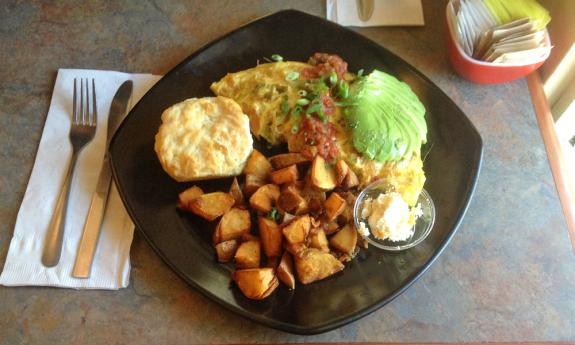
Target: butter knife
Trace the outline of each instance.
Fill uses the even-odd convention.
[[[95,193],[92,198],[89,210],[83,230],[72,274],[76,278],[89,278],[93,261],[95,254],[100,233],[101,225],[106,209],[109,193],[111,186],[111,171],[108,153],[110,141],[126,114],[133,87],[132,81],[128,80],[121,85],[117,91],[112,101],[108,117],[106,151],[100,173]]]

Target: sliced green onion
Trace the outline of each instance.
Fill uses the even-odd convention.
[[[292,112],[292,116],[297,116],[295,117],[299,116],[302,111],[302,107],[298,105],[297,105],[293,108]]]
[[[278,212],[277,208],[273,207],[269,213],[267,217],[277,222],[278,221],[280,216]]]
[[[307,114],[318,113],[322,110],[322,106],[320,103],[314,102],[316,103],[312,103],[307,109],[306,112]]]
[[[291,131],[292,134],[296,134],[298,132],[299,128],[300,127],[296,124],[292,126]]]
[[[338,84],[338,88],[339,94],[343,99],[348,98],[349,94],[349,87],[347,83],[345,81],[341,80],[340,80]]]
[[[298,91],[298,95],[301,97],[305,97],[307,95],[307,91],[302,89]]]
[[[332,71],[329,77],[329,81],[331,85],[335,85],[337,83],[338,77],[335,71]]]
[[[282,113],[287,114],[288,114],[290,109],[289,104],[287,100],[284,100],[281,104],[281,109]]]
[[[296,101],[296,104],[299,105],[304,106],[310,103],[310,101],[309,100],[305,98],[301,98]]]
[[[319,119],[323,122],[326,122],[327,120],[327,119],[323,113],[324,112],[319,111],[321,112],[317,112],[317,115]]]
[[[285,80],[288,81],[294,81],[299,79],[299,73],[295,71],[291,71],[285,76]]]
[[[278,62],[279,62],[283,61],[283,57],[282,56],[277,54],[273,54],[271,57],[272,60]]]
[[[364,69],[360,69],[359,71],[358,69],[357,75],[358,77],[362,77],[364,72]]]

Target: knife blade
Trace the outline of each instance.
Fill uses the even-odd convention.
[[[111,171],[108,150],[111,139],[124,118],[126,114],[133,87],[132,81],[128,80],[121,85],[113,98],[110,108],[108,119],[106,147],[104,158],[95,192],[92,198],[89,210],[83,230],[72,274],[76,278],[89,278],[93,261],[95,254],[100,233],[101,225],[106,209],[109,193],[111,186]]]

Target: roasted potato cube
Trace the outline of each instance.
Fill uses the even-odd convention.
[[[270,173],[270,178],[271,182],[278,185],[290,183],[297,181],[299,177],[299,173],[296,164],[274,171]]]
[[[196,186],[192,186],[179,194],[178,202],[177,207],[183,210],[191,211],[189,205],[194,199],[204,194],[203,190],[200,187]]]
[[[252,234],[248,232],[241,235],[240,242],[254,241],[258,241],[260,240],[259,237]]]
[[[265,265],[265,267],[269,267],[275,269],[278,267],[281,258],[276,256],[277,257],[267,257]]]
[[[190,202],[189,205],[192,212],[210,221],[211,221],[221,216],[229,210],[233,205],[235,201],[228,193],[222,192],[214,192],[201,195]]]
[[[258,268],[260,265],[261,258],[260,241],[252,240],[253,241],[242,242],[239,246],[234,257],[235,262],[237,267],[242,269],[245,268]]]
[[[262,243],[262,245],[265,255],[268,257],[280,256],[282,251],[282,238],[283,240],[282,232],[278,224],[276,224],[274,220],[264,217],[260,216],[258,219],[259,232]]]
[[[324,227],[324,231],[326,235],[330,235],[334,233],[339,229],[339,225],[336,221],[332,221],[332,222],[325,223]]]
[[[344,265],[332,255],[328,253],[325,253],[315,248],[308,248],[299,255],[294,257],[296,271],[299,281],[303,284],[308,284],[328,277],[340,271],[344,268]]]
[[[258,300],[262,299],[268,296],[276,289],[279,284],[279,282],[272,268],[257,268],[255,269],[244,269],[233,272],[232,278],[244,295],[248,298]]]
[[[280,195],[280,190],[278,186],[273,184],[266,184],[258,189],[250,198],[249,202],[252,208],[256,210],[261,212],[266,213],[270,212],[272,208],[276,203]]]
[[[224,263],[230,261],[234,256],[238,247],[238,241],[236,240],[228,240],[230,241],[225,241],[217,244],[215,247],[219,263]]]
[[[290,153],[280,154],[270,157],[269,160],[274,169],[281,169],[295,164],[295,165],[303,163],[309,162],[309,160],[299,152]]]
[[[291,244],[300,243],[304,243],[310,230],[311,226],[311,221],[309,215],[305,215],[297,218],[285,226],[282,230],[284,236],[287,242]]]
[[[264,180],[259,178],[258,176],[251,174],[246,174],[245,177],[244,194],[248,196],[251,196],[255,191],[261,187],[266,184]]]
[[[319,249],[320,250],[324,252],[329,252],[330,250],[328,245],[328,241],[325,233],[323,229],[317,229],[316,231],[312,231],[312,233],[310,236],[311,240],[310,247]]]
[[[297,243],[292,243],[284,242],[284,249],[288,252],[294,256],[300,256],[308,247],[305,242]]]
[[[346,162],[341,159],[337,161],[336,165],[337,185],[341,186],[343,183],[350,170],[350,169]]]
[[[214,244],[230,240],[241,238],[245,234],[249,233],[251,226],[251,220],[249,212],[250,211],[237,208],[233,208],[224,214],[214,232],[213,237]]]
[[[351,254],[355,249],[357,242],[357,232],[354,226],[347,224],[340,230],[336,234],[331,237],[329,241],[329,245],[340,252],[347,254]]]
[[[353,222],[353,204],[347,204],[344,209],[342,213],[338,216],[338,222],[341,224],[345,224]]]
[[[313,186],[322,190],[331,190],[335,188],[337,183],[336,174],[334,168],[330,165],[326,163],[325,159],[321,156],[317,155],[314,159],[312,166],[311,175],[311,182]]]
[[[338,193],[334,192],[327,199],[324,204],[327,220],[329,222],[335,220],[344,210],[346,206],[346,202]]]
[[[283,188],[277,202],[278,208],[280,208],[282,211],[294,214],[301,214],[306,212],[308,203],[300,194],[296,187],[292,185],[290,185]]]
[[[245,206],[245,202],[243,194],[236,177],[235,176],[229,190],[229,194],[233,197],[235,201],[234,206],[237,207],[244,208]]]
[[[308,208],[309,212],[311,212],[315,214],[319,214],[323,212],[323,205],[326,198],[326,192],[319,190],[312,186],[305,186],[301,191],[301,196],[306,200],[308,204]]]
[[[254,149],[250,155],[248,159],[244,168],[244,172],[247,176],[249,174],[254,175],[263,181],[266,181],[268,177],[270,172],[272,171],[272,167],[270,163],[265,156],[258,151]]]
[[[348,173],[345,177],[341,185],[344,189],[350,189],[355,187],[359,185],[359,180],[357,176],[351,168],[350,168]]]
[[[293,260],[289,252],[286,251],[282,256],[279,265],[277,266],[276,273],[277,276],[281,282],[291,289],[295,289],[295,279],[293,269]]]

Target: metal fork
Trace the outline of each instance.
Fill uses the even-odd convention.
[[[97,118],[97,114],[95,82],[92,78],[92,111],[90,115],[90,96],[88,83],[88,79],[81,79],[80,88],[80,105],[77,104],[77,83],[75,77],[74,81],[73,102],[73,117],[69,135],[69,139],[73,149],[71,158],[63,185],[58,198],[46,236],[42,258],[42,262],[44,266],[51,267],[57,265],[60,259],[65,227],[68,202],[70,192],[70,188],[78,156],[81,151],[93,138],[96,132]]]

